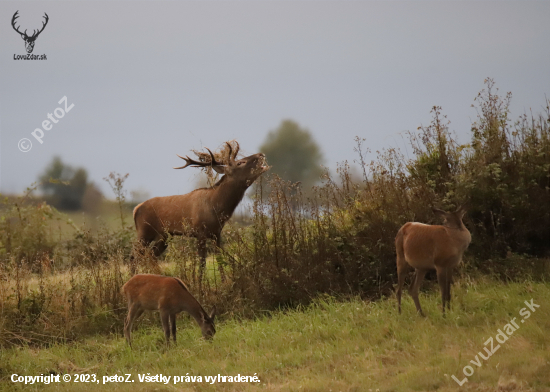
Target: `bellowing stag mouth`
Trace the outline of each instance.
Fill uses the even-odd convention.
[[[271,167],[267,165],[266,159],[264,154],[261,154],[260,158],[258,159],[257,166],[258,170],[259,168],[260,174],[261,174],[265,172],[271,168]]]

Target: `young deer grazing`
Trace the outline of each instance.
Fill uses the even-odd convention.
[[[187,167],[210,167],[223,176],[216,184],[211,187],[197,189],[187,194],[173,196],[152,198],[138,205],[134,210],[134,219],[139,240],[144,247],[153,244],[154,256],[159,256],[166,248],[167,234],[174,235],[183,235],[197,238],[198,252],[201,260],[199,271],[199,293],[201,293],[202,280],[207,252],[206,245],[206,240],[215,240],[218,247],[220,246],[221,231],[244,196],[246,190],[260,175],[269,169],[265,161],[265,155],[260,153],[236,160],[239,147],[237,142],[234,153],[230,143],[226,143],[229,149],[227,163],[218,162],[212,152],[208,149],[209,155],[204,153],[198,162],[187,157],[179,157],[186,161],[185,165],[174,169],[183,169]],[[224,278],[223,269],[219,264],[221,278]]]
[[[171,332],[174,342],[176,341],[176,315],[183,311],[188,312],[196,321],[201,328],[202,334],[205,339],[211,339],[216,333],[214,323],[215,307],[209,316],[199,303],[189,292],[185,284],[178,278],[157,275],[139,274],[134,276],[124,285],[122,289],[128,303],[128,313],[124,327],[124,333],[131,348],[131,331],[133,323],[146,310],[159,310],[167,344],[169,344]]]
[[[418,312],[424,316],[418,297],[419,289],[427,271],[435,268],[442,296],[442,310],[445,315],[445,304],[450,309],[451,294],[450,289],[453,269],[458,265],[462,258],[464,252],[469,246],[471,239],[470,233],[462,221],[465,211],[464,207],[460,207],[457,211],[450,213],[433,208],[433,212],[444,217],[444,225],[430,225],[414,222],[407,223],[401,227],[397,234],[395,241],[397,256],[397,268],[398,280],[397,297],[399,313],[401,313],[401,301],[402,287],[407,273],[412,266],[416,272],[414,282],[409,290]]]

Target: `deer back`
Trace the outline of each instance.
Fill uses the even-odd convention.
[[[157,275],[145,274],[139,274],[133,276],[123,287],[123,291],[128,302],[145,310],[158,310],[163,309],[168,310],[172,314],[185,310],[192,298],[188,291],[182,288],[175,278]]]
[[[405,224],[399,231],[396,241],[397,250],[398,254],[402,254],[408,264],[415,268],[424,269],[432,269],[439,265],[450,266],[454,266],[459,263],[471,240],[471,236],[469,232],[462,222],[463,211],[458,211],[454,213],[447,213],[438,209],[438,213],[443,213],[446,218],[444,225],[428,225],[416,222],[410,222]]]
[[[154,231],[161,235],[167,232],[178,235],[186,234],[190,235],[198,233],[215,233],[221,230],[220,224],[212,201],[214,191],[211,189],[199,189],[187,194],[153,198],[146,201],[137,206],[134,210],[134,220],[138,231],[141,227],[146,230]]]

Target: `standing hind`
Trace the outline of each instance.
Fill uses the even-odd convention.
[[[398,278],[397,297],[399,313],[401,313],[401,302],[402,288],[407,273],[412,267],[416,271],[414,281],[409,290],[418,312],[424,316],[418,297],[419,289],[428,270],[435,269],[442,296],[442,310],[445,315],[445,305],[450,309],[451,296],[450,289],[453,270],[460,262],[464,252],[468,247],[471,241],[471,234],[461,221],[465,213],[465,209],[461,206],[457,211],[450,213],[433,208],[433,212],[444,217],[444,225],[428,225],[416,222],[409,222],[402,226],[398,232],[395,241],[397,256],[396,262]]]

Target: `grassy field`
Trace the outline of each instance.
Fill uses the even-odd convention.
[[[188,316],[179,317],[178,344],[165,349],[161,327],[140,328],[139,323],[134,335],[134,348],[130,350],[122,336],[99,335],[82,341],[45,348],[22,347],[2,350],[0,356],[0,390],[40,390],[65,389],[69,390],[174,391],[245,391],[258,389],[276,391],[459,391],[545,391],[550,390],[550,341],[546,334],[550,328],[550,288],[547,284],[528,282],[506,284],[486,278],[475,279],[464,277],[453,286],[453,308],[444,319],[439,309],[439,294],[435,284],[420,297],[427,317],[419,317],[409,296],[405,296],[403,314],[398,316],[394,297],[370,303],[355,299],[345,302],[338,302],[328,297],[319,299],[311,306],[290,311],[281,311],[253,320],[227,320],[217,324],[217,333],[212,343],[200,339],[200,330]],[[25,376],[51,373],[66,374],[95,374],[99,383],[61,383],[27,385],[10,382],[12,373]],[[493,336],[495,350],[497,334],[515,317],[518,327],[488,360],[480,358],[478,352],[484,353],[485,342]],[[206,382],[205,376],[257,375],[260,383]],[[140,382],[139,374],[171,376],[169,384]],[[131,374],[132,383],[117,382],[103,385],[103,376]],[[470,365],[474,372],[461,387],[452,379],[453,374],[460,382],[465,378],[462,368]],[[527,319],[522,308],[527,308],[524,301],[532,301],[539,306]],[[202,382],[185,382],[186,376],[202,376]],[[174,385],[174,376],[180,376],[182,381]]]
[[[93,214],[79,211],[62,212],[63,219],[51,223],[50,229],[62,238],[65,239],[71,238],[75,232],[75,227],[81,230],[88,230],[95,232],[103,228],[114,230],[120,230],[122,224],[120,211],[117,206],[112,202],[106,201],[102,204],[100,213]],[[133,217],[131,208],[123,208],[123,216],[125,227],[134,227]]]
[[[215,304],[221,313],[214,342],[205,342],[189,316],[181,318],[178,345],[166,349],[157,315],[151,314],[139,322],[132,351],[121,335],[126,306],[119,289],[130,277],[128,266],[132,253],[139,273],[159,271],[158,262],[136,247],[131,205],[124,202],[124,176],[111,172],[109,183],[119,202],[87,203],[88,215],[79,212],[63,214],[29,195],[5,197],[0,205],[0,390],[43,389],[150,391],[190,390],[355,391],[550,391],[550,353],[546,334],[550,327],[550,242],[550,126],[550,101],[545,100],[543,114],[512,118],[509,108],[511,94],[499,95],[493,80],[488,78],[474,105],[477,112],[469,144],[458,143],[440,106],[433,106],[431,123],[405,135],[406,153],[393,148],[378,150],[371,162],[368,141],[357,136],[355,151],[364,176],[360,182],[345,161],[322,176],[322,183],[311,192],[281,178],[261,176],[253,200],[246,208],[246,224],[234,221],[223,229],[222,251],[215,260],[225,267],[227,281],[222,283],[211,254],[208,260],[207,282],[201,301],[209,311]],[[395,235],[406,221],[440,224],[431,207],[452,211],[465,203],[469,206],[465,224],[473,237],[453,291],[453,310],[444,318],[439,310],[439,290],[433,279],[427,282],[421,299],[427,318],[418,317],[409,296],[405,296],[404,313],[398,316],[392,290],[395,279]],[[199,261],[194,240],[172,239],[160,262],[161,272],[182,278],[197,294]],[[70,375],[73,382],[29,386],[11,381],[12,376]],[[206,383],[205,377],[224,376],[258,376],[260,383]],[[142,382],[141,375],[171,376],[169,384]],[[103,384],[103,377],[128,375],[135,382]],[[74,382],[77,375],[96,378],[100,383]],[[380,299],[372,303],[352,297]],[[538,305],[529,311],[525,301]],[[202,377],[189,382],[186,376]]]

